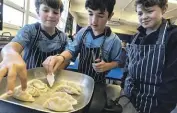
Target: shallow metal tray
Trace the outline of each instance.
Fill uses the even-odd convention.
[[[2,96],[5,94],[6,88],[6,78],[3,79],[0,85],[0,97],[4,97],[0,99],[8,103],[19,105],[28,108],[34,109],[39,111],[48,112],[53,112],[50,110],[46,109],[42,106],[43,104],[49,97],[57,85],[61,80],[66,80],[76,82],[80,84],[82,88],[82,92],[84,92],[79,96],[73,96],[78,102],[78,104],[74,106],[74,111],[70,111],[73,112],[77,111],[85,107],[89,102],[93,93],[94,85],[94,80],[90,77],[86,75],[80,73],[64,70],[62,70],[55,73],[55,82],[53,86],[49,91],[42,95],[38,97],[36,97],[34,102],[32,103],[28,102],[24,102],[17,100],[12,97],[6,96]],[[46,73],[44,69],[45,68],[34,68],[36,69],[32,69],[28,70],[28,81],[32,80],[33,79],[39,79],[43,81],[43,82],[48,84],[46,77]],[[16,85],[17,86],[21,83],[19,82],[21,81],[17,80]],[[59,113],[61,113],[60,111]]]

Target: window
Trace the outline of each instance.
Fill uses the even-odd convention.
[[[36,14],[36,10],[34,0],[30,0],[30,12]]]
[[[28,24],[29,22],[29,24],[38,22],[38,19],[37,19],[33,17],[29,16]]]
[[[26,0],[8,0],[10,1],[17,5],[21,6],[19,7],[24,7],[24,1]]]
[[[22,27],[23,21],[23,12],[17,10],[13,8],[6,5],[4,5],[3,8],[3,22],[10,24],[16,25]],[[11,13],[12,12],[14,13]]]
[[[64,24],[63,20],[60,19],[59,24],[60,25],[58,25],[61,30],[64,31]]]

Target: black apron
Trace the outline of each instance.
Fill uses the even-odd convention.
[[[80,54],[78,69],[78,72],[83,73],[92,77],[95,81],[95,83],[106,83],[106,79],[105,77],[108,72],[107,71],[105,72],[97,72],[93,69],[92,64],[93,63],[94,63],[93,53],[95,55],[95,59],[99,58],[105,60],[103,61],[107,61],[104,59],[103,52],[103,46],[105,42],[106,38],[106,35],[104,35],[104,39],[100,47],[94,48],[92,48],[86,47],[85,43],[86,39],[86,37],[85,37],[87,33],[90,28],[88,27],[86,31],[83,34],[81,39]]]
[[[41,35],[40,36],[41,28],[40,24],[36,24],[37,33],[30,49],[29,50],[27,55],[25,56],[24,57],[25,63],[26,61],[27,69],[29,69],[38,67],[42,67],[42,64],[45,59],[50,56],[52,56],[58,54],[59,54],[64,51],[66,43],[66,40],[62,40],[62,39],[59,34],[61,33],[59,32],[61,31],[57,30],[57,33],[61,43],[62,43],[60,48],[52,51],[50,52],[45,52],[41,51],[41,50],[37,45],[39,38]],[[46,46],[48,45],[44,45],[42,46]]]
[[[161,26],[159,34],[158,39],[155,45],[136,45],[135,42],[139,34],[137,35],[136,36],[130,45],[128,45],[127,50],[129,60],[128,69],[128,74],[126,79],[125,84],[126,87],[124,88],[125,94],[126,94],[131,97],[130,98],[134,106],[137,110],[140,113],[152,113],[152,112],[158,104],[157,102],[156,93],[162,81],[162,77],[161,77],[164,66],[165,60],[165,39],[166,31],[168,24],[167,22],[163,22]]]

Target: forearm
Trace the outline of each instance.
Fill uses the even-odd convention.
[[[15,43],[10,43],[12,42],[9,43],[3,48],[1,52],[2,58],[8,57],[11,56],[15,56],[13,55],[17,56],[15,55],[20,55],[21,51],[22,53],[22,48],[19,44]]]
[[[65,58],[64,60],[66,60],[63,62],[69,62],[72,57],[72,54],[67,50],[63,52],[61,54],[59,54]]]
[[[113,62],[107,63],[107,70],[110,70],[117,67],[118,65],[119,64],[115,61],[111,61]]]

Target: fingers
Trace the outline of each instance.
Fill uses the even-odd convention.
[[[5,75],[6,75],[8,70],[7,67],[1,67],[0,70],[0,83],[2,79]]]
[[[19,76],[21,83],[21,87],[23,91],[26,90],[27,86],[27,70],[25,66],[18,74],[19,74]]]
[[[48,74],[50,74],[57,70],[57,69],[61,64],[59,59],[57,59],[57,56],[52,56],[48,57],[43,63],[43,66],[47,71]]]
[[[7,81],[8,86],[7,84],[8,92],[8,93],[12,93],[14,89],[15,85],[16,78],[17,74],[15,65],[13,65],[9,68],[8,72]]]
[[[53,69],[54,73],[58,68],[60,65],[59,63],[56,63],[54,67],[54,71]]]
[[[49,73],[49,69],[50,57],[48,57],[42,64],[45,69],[47,72],[48,73]]]

